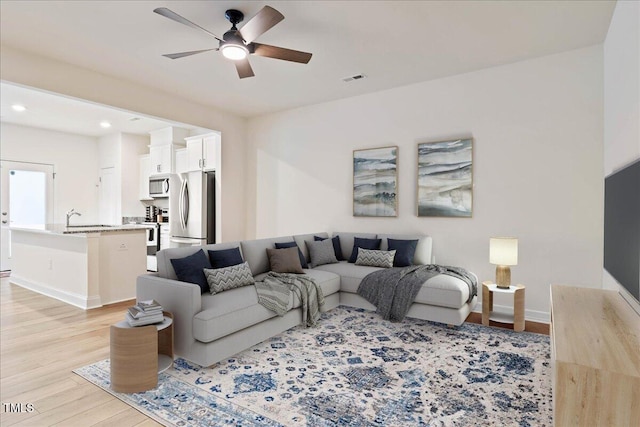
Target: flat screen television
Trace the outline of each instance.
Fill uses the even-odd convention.
[[[629,165],[605,178],[604,247],[604,267],[615,279],[640,304],[640,158]]]

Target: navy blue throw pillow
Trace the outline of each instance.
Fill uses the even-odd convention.
[[[178,259],[170,259],[178,280],[191,283],[198,284],[201,289],[201,293],[208,292],[211,290],[210,289],[203,270],[212,268],[208,258],[202,249],[192,255]]]
[[[358,253],[358,248],[373,250],[379,250],[380,245],[381,243],[381,239],[373,239],[354,237],[354,243],[353,250],[349,259],[348,263],[355,263]]]
[[[343,261],[344,259],[342,252],[339,236],[336,236],[331,239],[332,241],[333,246],[336,258],[339,261]],[[327,238],[316,236],[314,236],[314,241],[322,241],[326,239]]]
[[[398,240],[388,238],[388,251],[396,250],[393,265],[395,267],[402,267],[409,266],[413,264],[413,260],[417,245],[418,240]]]
[[[232,266],[242,264],[244,261],[240,252],[240,248],[236,247],[234,248],[219,250],[209,250],[208,253],[212,268],[215,269],[223,268]]]
[[[294,247],[298,248],[298,253],[300,260],[301,265],[303,269],[309,269],[308,264],[305,257],[302,253],[300,249],[297,245],[295,241],[291,242],[279,243],[275,243],[275,247],[276,249],[280,249]]]

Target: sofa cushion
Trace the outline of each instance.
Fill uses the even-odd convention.
[[[217,250],[208,250],[209,257],[212,268],[217,269],[242,264],[244,261],[240,252],[239,246],[234,248]]]
[[[332,244],[334,248],[334,252],[337,260],[340,261],[344,260],[344,258],[342,254],[342,249],[340,243],[340,238],[337,236],[335,236],[331,238]],[[324,237],[315,235],[314,237],[314,241],[320,241],[325,240],[329,237]]]
[[[378,250],[380,247],[381,239],[375,239],[363,238],[355,237],[352,252],[349,258],[348,262],[355,263],[357,259],[358,253],[358,249],[363,248],[361,249]]]
[[[357,258],[355,264],[369,266],[385,268],[389,268],[393,267],[394,262],[394,258],[396,254],[395,250],[388,251],[372,250],[358,248],[358,253]]]
[[[406,240],[392,239],[387,239],[388,246],[388,250],[396,250],[395,256],[393,262],[393,267],[403,267],[412,265],[418,241],[417,239],[413,240]]]
[[[340,287],[340,291],[344,292],[357,293],[357,290],[360,283],[365,276],[374,271],[381,270],[383,268],[366,266],[361,266],[349,263],[345,261],[334,264],[329,264],[316,267],[313,271],[319,270],[320,271],[330,272],[336,274],[341,277]]]
[[[299,235],[294,235],[294,239],[298,246],[301,250],[308,263],[310,261],[310,257],[306,245],[305,241],[315,241],[314,237],[317,236],[327,238],[328,234],[325,232],[321,232],[319,233],[315,233]]]
[[[275,243],[275,248],[278,249],[288,248],[292,247],[296,247],[297,248],[301,266],[303,268],[308,268],[308,265],[307,260],[305,256],[300,249],[295,241],[290,241],[292,242],[279,243]]]
[[[303,273],[299,256],[299,251],[297,247],[288,247],[290,248],[276,249],[266,249],[267,254],[271,270],[278,273]]]
[[[251,285],[255,282],[250,270],[248,263],[244,262],[239,264],[216,269],[204,269],[204,273],[210,288],[210,292],[212,295],[231,289],[243,286]]]
[[[305,269],[304,273],[315,280],[322,290],[325,297],[336,293],[340,291],[341,285],[340,275],[329,271],[323,271],[318,268],[313,269]],[[297,308],[301,306],[298,297],[294,297],[292,308]],[[255,276],[255,281],[262,281],[268,274],[268,272]]]
[[[468,286],[461,280],[451,276],[440,274],[431,278],[421,288],[416,297],[415,302],[429,305],[433,305],[457,309],[465,305],[469,295]],[[341,277],[340,292],[356,293],[362,279],[373,271],[381,270],[383,268],[357,265],[344,262],[339,263],[323,265],[316,268],[312,271],[325,271],[335,273]]]
[[[240,244],[244,260],[248,262],[254,276],[266,272],[270,270],[270,266],[266,250],[274,248],[275,243],[282,243],[289,242],[293,240],[292,236],[262,239],[242,241]]]
[[[335,255],[334,247],[331,240],[327,239],[323,240],[310,242],[309,241],[305,242],[307,246],[310,256],[311,267],[313,268],[317,266],[326,264],[337,263],[338,261]]]
[[[377,237],[381,239],[381,250],[388,250],[388,239],[405,240],[410,240],[419,239],[416,248],[413,260],[413,264],[421,265],[430,264],[432,263],[432,238],[429,236],[417,234],[379,234]]]
[[[340,290],[340,277],[336,274],[331,272],[314,269],[305,270],[305,274],[306,274],[315,280],[322,290],[325,297],[336,293]]]
[[[261,322],[277,316],[275,312],[267,309],[258,303],[257,293],[254,286],[246,286],[225,291],[215,295],[203,294],[201,300],[202,310],[193,317],[193,333],[195,338],[202,342],[210,342]],[[314,269],[305,271],[310,277],[314,278],[322,290],[325,297],[337,293],[340,289],[340,276],[331,272]],[[292,308],[299,308],[301,304],[300,300],[292,292]],[[256,282],[262,280],[268,273],[261,273],[255,277]]]
[[[341,232],[337,232],[332,235],[339,237],[340,241],[340,245],[342,250],[342,259],[348,260],[351,255],[353,250],[354,242],[354,237],[367,238],[376,238],[376,234],[366,233],[357,233]]]
[[[210,269],[211,267],[209,260],[207,256],[201,248],[195,253],[186,257],[173,259],[171,261],[178,279],[180,281],[192,283],[199,285],[202,293],[209,291],[209,285],[204,274],[204,269]]]
[[[225,291],[215,295],[205,294],[201,297],[202,310],[193,317],[193,335],[196,340],[207,343],[274,317],[278,315],[259,304],[255,286],[246,286]]]
[[[193,254],[202,249],[206,251],[211,250],[218,250],[239,247],[240,243],[236,241],[230,242],[215,244],[210,244],[202,246],[193,246],[163,249],[156,254],[158,271],[157,273],[159,277],[177,280],[178,279],[170,259],[182,258]]]
[[[443,274],[439,274],[431,278],[421,288],[416,297],[415,302],[431,305],[453,308],[457,309],[465,305],[469,296],[469,292],[468,285],[463,281],[455,277]]]

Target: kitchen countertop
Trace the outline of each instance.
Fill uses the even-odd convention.
[[[66,227],[64,224],[48,224],[44,225],[29,226],[27,225],[10,227],[10,230],[23,231],[38,233],[55,234],[79,234],[94,233],[115,232],[124,231],[143,230],[153,228],[153,225],[149,224],[136,224],[114,225],[85,225],[79,224],[75,226]]]

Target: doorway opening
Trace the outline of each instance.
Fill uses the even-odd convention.
[[[11,269],[11,227],[23,227],[45,229],[46,225],[54,223],[53,210],[54,187],[53,183],[54,175],[54,166],[50,164],[0,160],[0,216],[1,220],[0,229],[0,270],[5,276]]]

